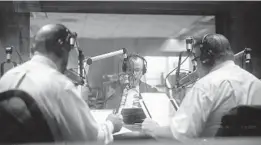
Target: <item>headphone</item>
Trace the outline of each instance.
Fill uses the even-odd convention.
[[[128,58],[124,58],[122,67],[122,71],[124,72],[128,71],[127,70],[128,65],[127,64],[132,57],[136,57],[142,59],[143,60],[143,64],[142,75],[144,75],[147,71],[147,62],[145,58],[139,55],[135,54],[131,54],[126,57]]]
[[[203,64],[207,66],[213,66],[215,61],[214,59],[214,55],[213,51],[210,46],[209,42],[207,38],[209,36],[213,34],[205,34],[200,43],[200,52],[201,52],[200,56],[200,60],[202,63]]]
[[[62,33],[66,33],[64,34],[60,34],[62,35],[58,37],[54,43],[55,49],[53,50],[57,56],[62,57],[63,53],[60,51],[68,51],[72,50],[73,46],[75,45],[70,43],[72,38],[73,40],[74,38],[73,34],[68,30],[70,29],[64,28],[66,29],[62,31],[66,31],[64,32],[60,32]],[[70,46],[68,47],[62,47],[64,46]],[[68,49],[65,49],[66,48]]]
[[[215,61],[216,58],[222,55],[224,55],[224,51],[223,53],[222,51],[230,49],[228,40],[223,35],[219,34],[205,34],[200,43],[200,49],[201,53],[200,56],[200,60],[202,63],[203,64],[210,67],[214,65]],[[207,38],[211,35],[214,37],[211,37],[211,41]]]
[[[70,45],[71,47],[70,48],[71,50],[72,46],[73,48],[76,40],[77,34],[75,33],[71,33],[69,29],[66,28],[65,30],[66,32],[66,36],[64,37],[58,38],[57,43],[58,41],[58,45],[65,45],[63,44],[67,45]]]

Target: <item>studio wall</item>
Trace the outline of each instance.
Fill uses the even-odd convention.
[[[2,62],[6,60],[6,56],[5,49],[7,47],[13,46],[14,48],[13,52],[12,53],[12,60],[18,63],[21,63],[21,59],[25,61],[29,59],[29,38],[30,40],[29,33],[29,28],[30,24],[29,19],[29,14],[27,13],[22,13],[4,12],[0,12],[0,58],[0,62]],[[17,52],[21,55],[22,58],[20,58]]]
[[[232,47],[235,52],[236,53],[242,50],[246,47],[249,47],[253,49],[253,58],[254,70],[253,74],[261,79],[261,66],[259,65],[261,61],[261,53],[259,36],[261,32],[260,22],[261,16],[260,12],[261,6],[261,2],[235,2],[231,3],[211,2],[203,2],[196,4],[183,2],[175,5],[173,4],[161,3],[159,9],[155,9],[158,4],[152,3],[143,3],[142,5],[138,3],[133,4],[131,8],[125,9],[121,6],[111,3],[112,6],[115,6],[115,10],[110,9],[106,9],[106,5],[99,3],[92,9],[91,4],[87,7],[81,7],[83,13],[85,8],[87,13],[90,8],[94,13],[96,8],[100,10],[104,8],[112,13],[125,13],[138,12],[147,13],[185,14],[204,14],[202,15],[216,14],[217,33],[221,33],[228,37],[231,42]],[[4,48],[9,44],[11,44],[20,50],[24,60],[27,60],[29,55],[29,17],[29,13],[12,13],[4,11],[0,11],[1,16],[0,27],[1,32],[0,37],[1,41],[0,56],[1,61],[5,60],[5,55]],[[133,40],[126,43],[129,45],[124,45],[126,40],[121,40],[121,42],[106,40],[98,44],[95,40],[81,40],[80,45],[91,49],[84,50],[86,55],[94,56],[127,46],[129,50],[137,51],[144,55],[157,46],[165,40],[158,40]],[[113,64],[116,58],[112,58],[105,62]],[[116,69],[110,67],[108,73],[112,72]],[[14,60],[19,61],[19,60],[14,52]],[[141,8],[145,7],[151,8],[146,11]],[[24,7],[19,7],[19,11],[23,11]],[[30,7],[26,7],[26,11],[30,10]],[[102,74],[103,70],[96,70]],[[31,9],[37,11],[42,9]],[[66,9],[62,9],[59,11],[66,11]],[[15,26],[19,23],[19,27]],[[98,68],[98,64],[94,66]],[[166,11],[165,7],[169,9]],[[20,38],[24,39],[22,42]],[[68,3],[62,3],[65,5]],[[97,12],[103,12],[102,10]],[[170,5],[174,7],[169,7]]]

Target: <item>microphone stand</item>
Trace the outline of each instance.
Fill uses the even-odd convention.
[[[7,47],[6,50],[6,54],[7,56],[6,61],[2,62],[1,65],[1,77],[4,75],[5,71],[5,65],[8,64],[12,64],[14,68],[15,67],[17,66],[17,63],[11,60],[11,56],[13,47]]]
[[[90,65],[94,62],[97,61],[111,57],[122,54],[122,56],[123,54],[125,59],[127,55],[127,49],[125,48],[120,49],[122,50],[115,51],[100,55],[92,57],[85,59],[81,52],[79,52],[79,67],[82,71],[84,68],[86,75],[86,80],[87,78],[87,77],[89,70]],[[114,112],[114,113],[119,111],[119,108],[117,108]]]
[[[6,64],[10,64],[10,62],[13,66],[14,67],[18,66],[17,65],[17,63],[10,60],[8,60],[1,63],[1,77],[4,75],[5,71],[5,66]]]
[[[83,77],[84,71],[83,63],[84,55],[82,50],[78,48],[78,60],[79,74],[80,78],[82,78],[82,82],[81,83],[82,85],[86,83],[84,80],[84,75]],[[86,77],[85,79],[87,79]]]
[[[178,65],[176,73],[176,80],[175,78],[176,84],[176,88],[180,87],[179,86],[179,77],[181,64],[182,54],[184,52],[180,52],[179,57]]]
[[[89,85],[85,83],[88,83],[83,79],[88,79],[87,78],[87,77],[85,78],[84,75],[84,55],[83,51],[79,46],[78,42],[76,38],[77,38],[77,33],[73,33],[71,38],[70,39],[70,43],[71,47],[75,47],[78,54],[78,74],[80,78],[80,82],[78,81],[79,84],[77,85]],[[77,80],[79,80],[78,78]]]
[[[97,61],[111,57],[122,54],[124,55],[124,59],[127,55],[127,49],[125,48],[120,49],[122,50],[115,51],[108,53],[92,57],[85,59],[85,58],[81,51],[79,51],[79,63],[80,73],[79,71],[80,75],[82,73],[81,71],[85,70],[86,78],[87,80],[87,76],[89,71],[90,64],[91,66],[93,62]]]

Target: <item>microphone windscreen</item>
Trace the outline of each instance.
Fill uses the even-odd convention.
[[[189,52],[191,52],[193,48],[193,39],[194,38],[190,37],[186,39],[186,50]]]

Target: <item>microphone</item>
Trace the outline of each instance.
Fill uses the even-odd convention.
[[[12,47],[7,47],[6,50],[6,58],[9,63],[11,59],[11,55],[12,53],[13,47],[11,46]]]
[[[191,59],[192,60],[194,59],[193,50],[193,45],[194,39],[192,37],[188,37],[187,39],[186,37],[186,49],[188,53],[188,55]],[[193,71],[197,70],[196,69],[196,62],[194,61],[192,61],[193,68]]]
[[[249,63],[251,59],[251,53],[250,55],[251,49],[249,48],[245,48],[245,57],[246,61],[244,62]]]
[[[186,41],[186,52],[188,53],[188,57],[191,57],[192,56],[193,42],[194,39],[191,37],[187,37],[185,41]],[[175,83],[176,81],[176,86],[179,87],[180,85],[180,78],[179,74],[180,72],[180,68],[182,64],[181,65],[181,60],[183,52],[180,52],[179,57],[178,65],[176,73],[176,78]]]
[[[193,43],[194,39],[192,37],[188,37],[187,39],[186,37],[186,48],[187,52],[190,52],[188,53],[192,52],[193,48]]]
[[[77,33],[75,32],[73,32],[71,38],[70,36],[70,40],[69,41],[71,46],[74,47],[76,43]]]
[[[127,51],[127,49],[125,48],[121,48],[123,49],[111,52],[104,54],[89,58],[88,58],[83,61],[86,61],[88,65],[90,65],[95,61],[101,60],[104,59],[115,56],[120,54],[124,54],[125,55]]]
[[[1,73],[1,76],[3,76],[5,72],[12,68],[17,66],[17,63],[12,61],[11,60],[11,55],[13,50],[13,46],[9,47],[7,47],[5,48],[6,52],[6,58],[7,60],[1,63],[1,71],[0,69]]]
[[[245,48],[245,66],[247,71],[251,73],[252,73],[253,70],[252,65],[251,57],[251,53],[249,53],[253,50],[250,48]]]

